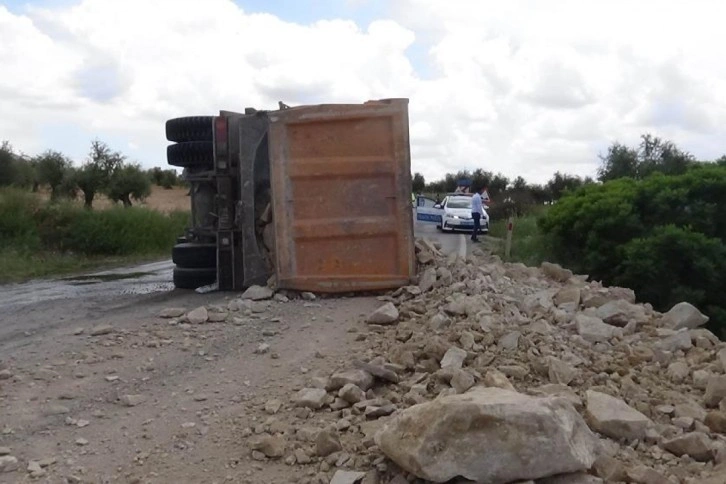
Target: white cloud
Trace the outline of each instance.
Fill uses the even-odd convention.
[[[174,116],[213,113],[220,109],[275,108],[279,99],[291,105],[325,102],[356,102],[389,97],[409,97],[413,168],[432,180],[447,171],[479,167],[542,182],[558,170],[581,175],[594,175],[598,152],[615,139],[632,144],[647,130],[671,139],[704,159],[726,153],[726,63],[719,50],[726,40],[721,24],[726,4],[702,0],[692,2],[536,0],[394,0],[388,19],[361,26],[352,19],[322,20],[306,26],[284,21],[271,14],[248,14],[229,0],[126,0],[80,0],[76,5],[50,8],[31,7],[21,16],[0,8],[0,137],[31,154],[46,148],[60,148],[80,160],[93,136],[99,136],[148,166],[165,164],[164,120]],[[352,5],[365,5],[367,1],[349,0]]]

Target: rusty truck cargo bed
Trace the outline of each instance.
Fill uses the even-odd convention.
[[[278,288],[323,292],[343,292],[390,289],[409,284],[416,272],[412,221],[410,158],[407,99],[392,99],[361,104],[319,105],[287,109],[270,114],[270,163],[276,251],[275,266]]]

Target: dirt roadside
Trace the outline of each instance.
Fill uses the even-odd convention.
[[[356,329],[361,319],[381,304],[374,297],[259,302],[249,311],[229,312],[228,321],[191,325],[157,317],[164,308],[177,307],[189,310],[202,305],[226,308],[235,295],[177,292],[121,298],[110,307],[99,302],[58,301],[32,306],[1,316],[0,326],[13,329],[0,333],[0,367],[6,378],[0,381],[0,452],[16,457],[18,470],[0,474],[0,482],[142,482],[147,483],[212,482],[282,483],[297,481],[307,470],[272,460],[262,463],[251,460],[245,436],[260,423],[260,408],[275,398],[288,407],[291,395],[317,374],[326,376],[344,365],[349,355],[359,352]],[[259,344],[268,343],[270,349],[258,355]]]

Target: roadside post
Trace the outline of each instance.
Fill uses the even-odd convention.
[[[511,251],[511,247],[513,228],[513,217],[509,216],[507,224],[507,228],[505,244],[505,255],[506,259],[509,259]]]

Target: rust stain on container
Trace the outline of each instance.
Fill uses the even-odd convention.
[[[413,229],[407,99],[393,99],[354,105],[328,105],[306,106],[275,112],[270,118],[270,154],[276,248],[276,271],[278,286],[282,288],[322,292],[343,292],[394,288],[409,284],[416,272],[413,239]]]

